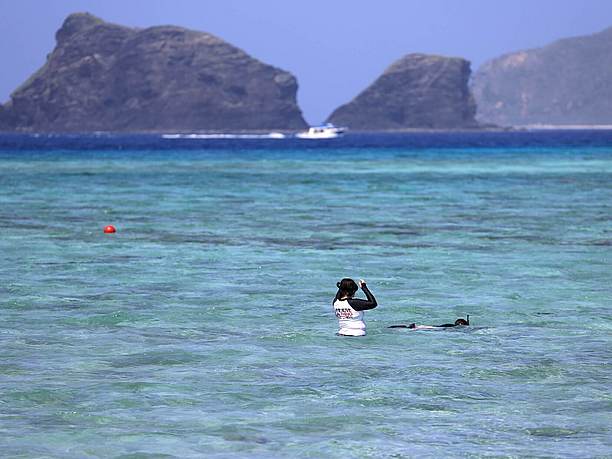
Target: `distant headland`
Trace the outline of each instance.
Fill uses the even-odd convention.
[[[68,16],[56,34],[56,45],[44,65],[12,93],[10,101],[0,107],[0,131],[19,132],[223,132],[299,131],[307,126],[296,100],[298,81],[291,73],[257,60],[238,48],[213,35],[172,26],[162,26],[139,29],[108,23],[88,13],[77,13]],[[612,27],[596,34],[560,40],[542,48],[511,53],[485,63],[470,80],[470,63],[466,59],[412,53],[393,63],[385,72],[351,101],[335,109],[327,120],[355,131],[396,131],[416,129],[478,129],[488,126],[525,126],[612,125]]]
[[[612,27],[591,35],[562,39],[544,47],[510,53],[484,63],[473,77],[472,88],[478,107],[477,120],[502,125],[612,125]]]

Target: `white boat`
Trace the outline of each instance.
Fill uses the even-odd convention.
[[[337,127],[330,123],[326,123],[328,124],[317,126],[313,126],[308,129],[308,131],[297,133],[296,137],[304,139],[326,139],[339,137],[343,135],[346,129],[341,127]]]

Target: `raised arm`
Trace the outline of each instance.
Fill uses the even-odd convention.
[[[366,296],[368,300],[358,299],[348,299],[350,306],[357,311],[367,310],[376,308],[377,302],[373,294],[369,290],[364,281],[360,281],[360,285],[362,290]]]

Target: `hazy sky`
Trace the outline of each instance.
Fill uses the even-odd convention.
[[[171,24],[212,33],[239,47],[260,60],[292,72],[299,81],[298,101],[309,123],[322,122],[335,107],[350,100],[368,85],[395,60],[408,53],[420,52],[463,57],[471,60],[473,71],[486,60],[511,51],[544,45],[558,38],[596,32],[612,25],[612,0],[309,0],[305,1],[279,0],[0,0],[0,102],[7,101],[11,92],[45,62],[45,57],[54,47],[54,35],[65,17],[72,12],[88,11],[108,21],[136,27]]]

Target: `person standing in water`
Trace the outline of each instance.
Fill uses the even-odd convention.
[[[374,296],[369,290],[366,284],[365,280],[360,280],[359,285],[366,296],[367,300],[353,298],[359,288],[353,279],[345,278],[337,283],[338,291],[333,301],[334,312],[339,321],[339,328],[338,335],[345,336],[366,336],[366,328],[363,311],[376,308],[377,302]]]

